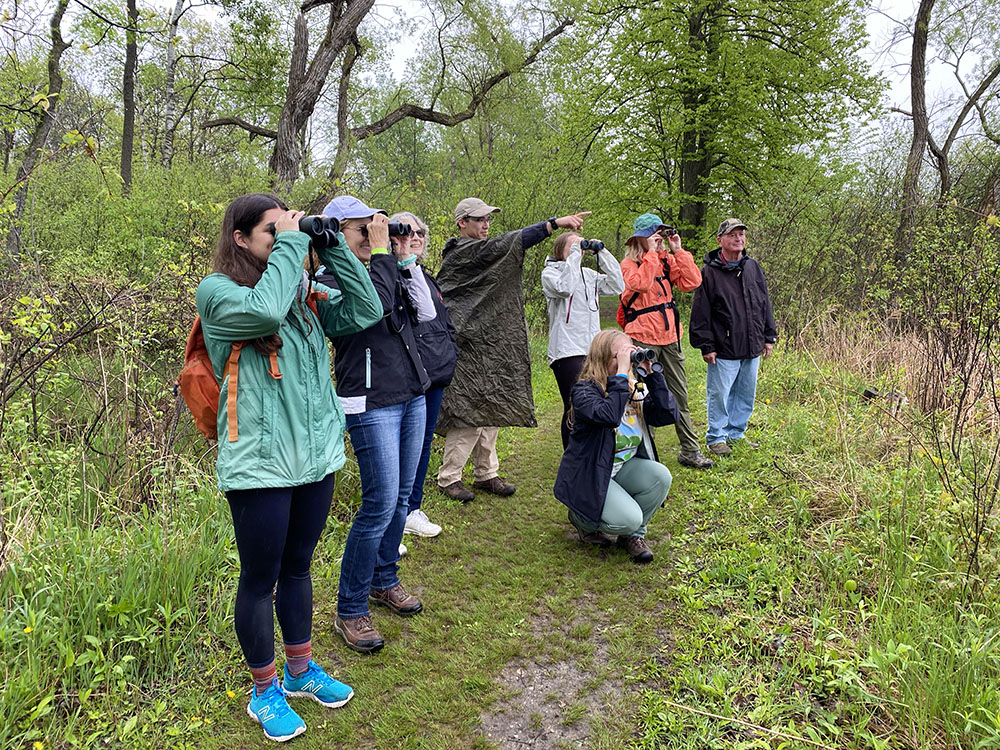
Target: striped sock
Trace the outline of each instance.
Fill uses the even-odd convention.
[[[251,676],[259,696],[270,687],[277,676],[275,662],[272,658],[271,662],[263,667],[256,668],[250,667]]]
[[[301,644],[284,644],[287,668],[290,675],[297,676],[306,671],[312,656],[311,639]]]

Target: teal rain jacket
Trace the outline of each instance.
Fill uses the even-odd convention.
[[[338,245],[323,251],[320,258],[339,283],[340,291],[316,284],[312,288],[328,294],[328,300],[318,300],[319,322],[306,304],[308,285],[303,283],[303,263],[309,247],[309,237],[301,232],[285,231],[278,234],[263,275],[254,288],[239,285],[223,274],[213,273],[199,283],[196,298],[207,350],[217,379],[222,382],[218,418],[218,484],[221,491],[298,486],[317,481],[342,467],[345,461],[343,442],[345,418],[331,381],[327,336],[341,336],[365,329],[382,318],[382,306],[367,270],[348,248],[341,234]],[[280,332],[283,343],[277,358],[282,378],[271,378],[268,359],[249,344],[240,353],[237,389],[238,440],[229,443],[227,413],[228,375],[223,383],[223,374],[233,341],[246,341]]]

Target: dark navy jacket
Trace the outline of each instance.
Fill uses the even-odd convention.
[[[371,327],[356,333],[331,339],[335,349],[334,365],[337,393],[346,414],[358,413],[405,402],[424,393],[431,384],[419,356],[413,326],[416,316],[405,289],[395,256],[389,253],[372,255],[369,265],[369,273],[382,305],[383,317]],[[333,276],[322,272],[316,277],[320,283],[337,288]]]
[[[458,354],[458,349],[455,339],[455,331],[436,280],[427,270],[423,269],[424,277],[428,284],[437,314],[434,319],[421,323],[417,323],[414,329],[419,354],[430,381],[430,388],[441,388],[446,386],[452,381]]]
[[[617,430],[625,411],[630,393],[628,379],[613,375],[607,379],[607,395],[602,394],[600,387],[591,380],[579,381],[572,388],[573,419],[574,423],[567,448],[562,457],[553,491],[556,498],[593,524],[599,525],[611,477]],[[672,425],[676,420],[676,404],[660,372],[643,378],[648,390],[642,406],[643,418],[648,426]],[[655,447],[649,435],[644,433],[636,457],[658,460]]]
[[[695,290],[689,328],[690,344],[705,354],[715,352],[720,359],[752,359],[762,354],[765,343],[776,343],[777,332],[764,274],[759,264],[744,253],[736,266],[729,266],[721,257],[721,248],[707,254],[702,269],[702,284]]]

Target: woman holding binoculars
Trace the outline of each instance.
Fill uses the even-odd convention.
[[[413,258],[399,259],[391,253],[389,217],[351,196],[338,196],[327,205],[323,213],[339,220],[348,245],[359,261],[366,263],[380,302],[381,319],[367,329],[333,339],[337,395],[344,412],[361,479],[361,506],[349,531],[342,560],[335,627],[351,649],[368,654],[382,648],[385,642],[373,625],[368,603],[382,605],[401,617],[421,612],[422,602],[403,588],[398,576],[399,550],[425,427],[425,392],[430,382],[418,354],[412,320],[427,321],[436,315],[423,274],[412,272]]]
[[[542,288],[546,298],[549,324],[548,362],[555,376],[564,405],[561,429],[563,449],[567,448],[570,432],[568,417],[571,406],[570,392],[580,373],[590,343],[600,330],[600,296],[620,295],[625,288],[619,263],[600,241],[584,239],[573,231],[559,235],[554,241],[552,256],[547,257],[541,276]],[[601,272],[581,266],[584,251],[591,251],[596,257]]]
[[[322,287],[312,291],[302,268],[311,240],[300,228],[301,212],[291,211],[274,195],[252,194],[235,199],[226,210],[212,274],[199,283],[196,298],[205,345],[220,389],[218,416],[218,482],[230,505],[240,565],[234,616],[236,633],[252,676],[253,686],[247,712],[260,723],[268,739],[283,741],[305,732],[305,722],[288,706],[287,696],[309,697],[328,707],[340,707],[354,695],[349,687],[331,678],[311,658],[312,607],[311,560],[331,504],[335,473],[344,463],[344,415],[333,395],[326,338],[348,335],[378,322],[383,310],[366,270],[348,249],[342,235],[332,234],[316,248],[340,291]],[[286,660],[281,683],[277,676],[274,651],[274,614],[280,625]]]
[[[701,271],[690,253],[683,249],[679,235],[655,214],[647,213],[635,218],[633,225],[633,235],[628,239],[626,253],[621,265],[625,286],[621,299],[624,316],[623,329],[637,345],[653,350],[663,368],[663,376],[677,403],[678,415],[675,427],[680,447],[678,462],[683,465],[700,469],[710,468],[715,464],[701,453],[698,439],[690,418],[680,319],[672,291],[674,286],[687,293],[699,287],[702,281]],[[664,248],[664,234],[668,244]]]
[[[674,401],[658,368],[645,366],[646,352],[640,352],[625,333],[608,329],[598,333],[591,343],[578,381],[572,388],[571,436],[560,464],[554,489],[555,496],[569,508],[569,519],[579,533],[582,542],[608,546],[611,542],[607,535],[618,535],[617,544],[625,548],[635,563],[648,563],[654,559],[645,538],[647,523],[667,497],[672,479],[669,469],[660,463],[648,427],[672,424],[676,418]]]

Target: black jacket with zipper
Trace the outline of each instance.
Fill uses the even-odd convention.
[[[702,285],[695,290],[689,328],[690,344],[705,354],[715,352],[720,359],[751,359],[762,354],[765,343],[776,343],[777,332],[764,274],[759,264],[744,253],[736,266],[729,266],[721,256],[721,249],[716,249],[705,256],[705,262],[702,268]]]
[[[334,364],[337,394],[347,413],[372,410],[405,402],[424,393],[431,384],[418,353],[414,332],[415,312],[404,287],[403,280],[394,255],[387,253],[372,255],[368,270],[383,307],[383,318],[369,328],[353,334],[331,339],[335,349]],[[321,284],[337,288],[332,275],[321,273],[316,278]],[[348,408],[347,400],[354,401],[354,408]]]
[[[434,319],[416,325],[414,329],[419,354],[433,388],[445,387],[451,382],[455,369],[458,353],[458,349],[455,339],[455,331],[436,280],[425,268],[424,277],[428,284],[437,315]]]

